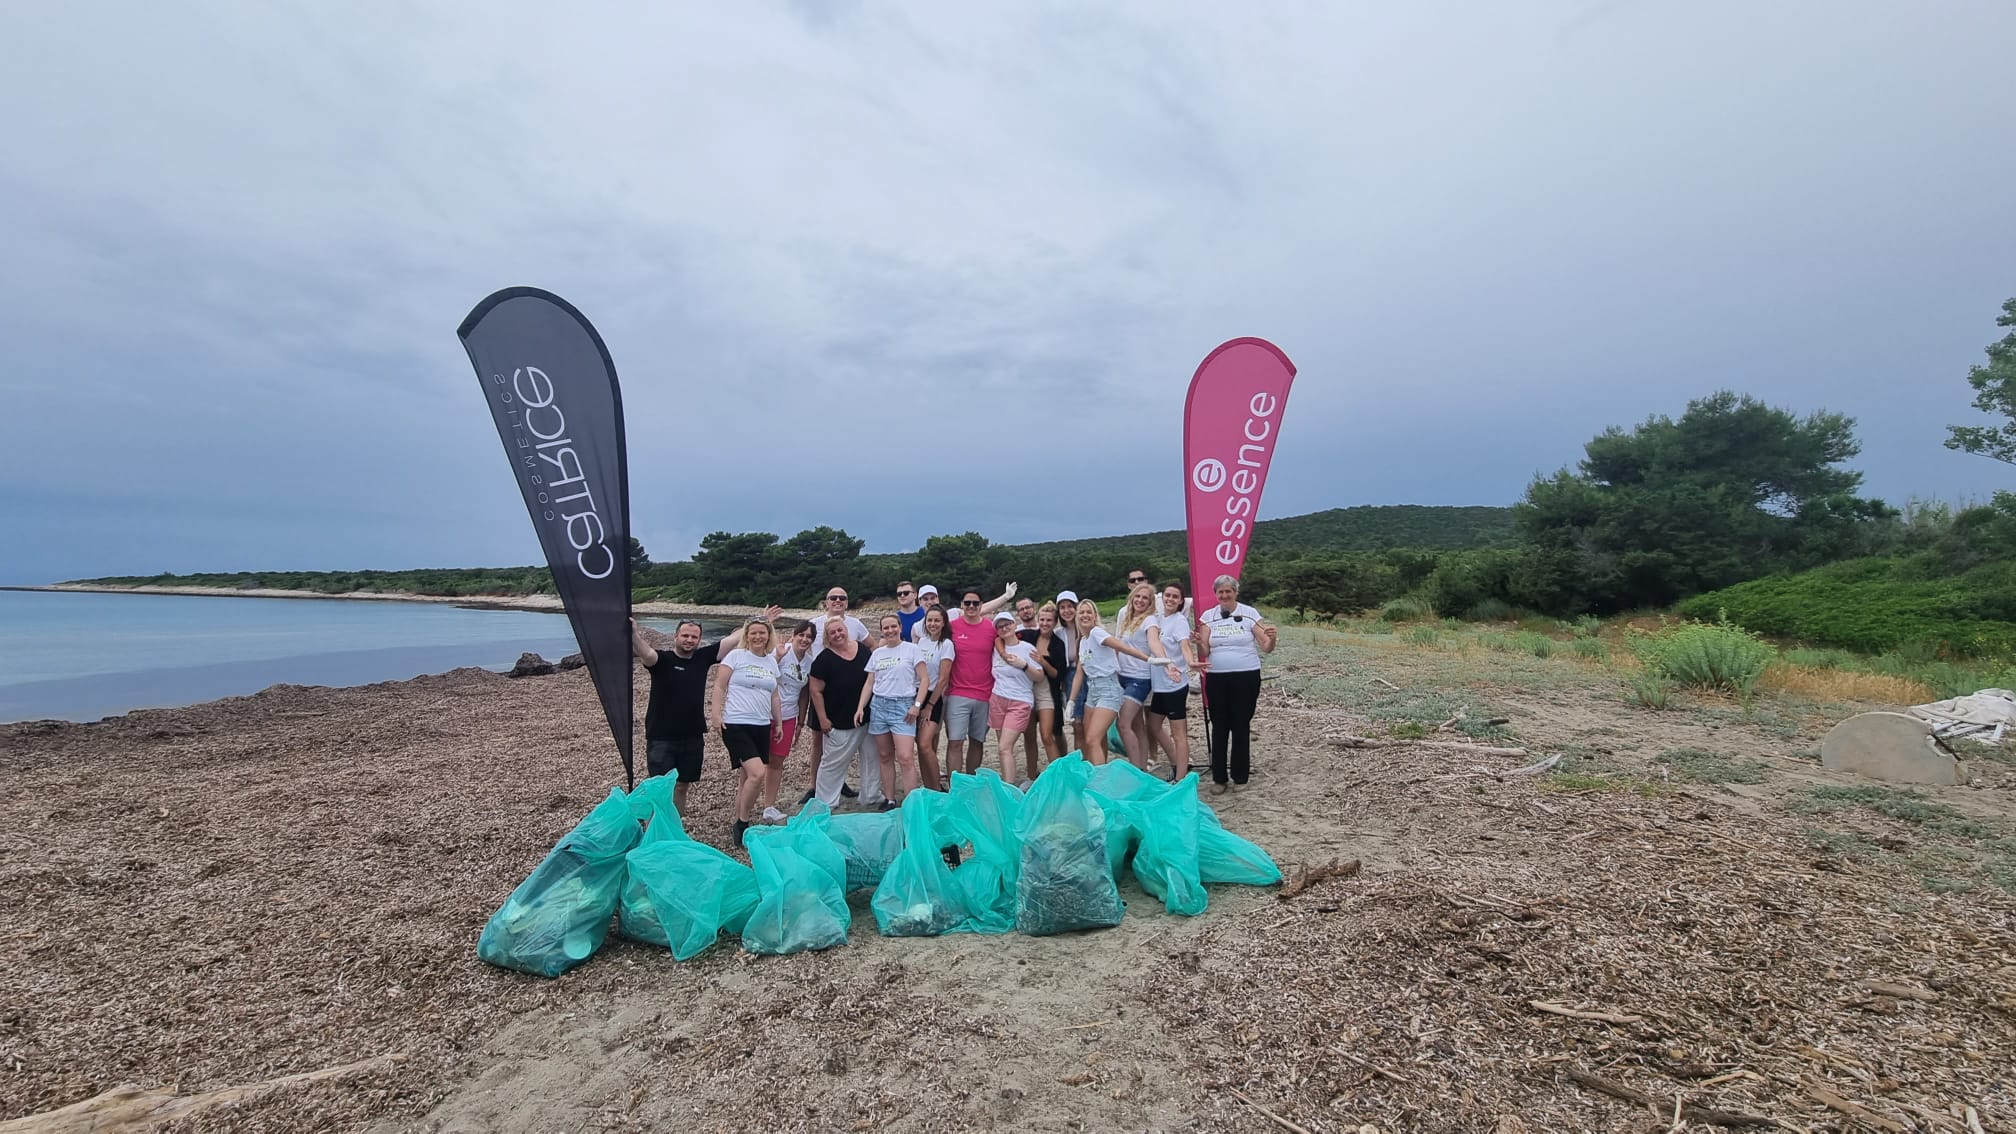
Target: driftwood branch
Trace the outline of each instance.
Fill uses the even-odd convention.
[[[1277,899],[1284,900],[1294,897],[1316,883],[1335,878],[1348,878],[1358,876],[1362,867],[1360,860],[1352,860],[1341,864],[1334,858],[1328,864],[1317,866],[1305,866],[1295,877],[1288,880],[1277,893]]]
[[[1354,1064],[1379,1076],[1400,1084],[1408,1084],[1412,1082],[1407,1077],[1359,1057],[1339,1046],[1333,1046],[1330,1050],[1337,1055]]]
[[[397,1053],[252,1084],[235,1085],[183,1097],[163,1088],[143,1088],[133,1084],[122,1084],[91,1098],[54,1110],[0,1122],[0,1134],[115,1134],[139,1131],[215,1108],[252,1100],[278,1091],[320,1081],[350,1078],[388,1067],[406,1059],[406,1054]]]
[[[1243,1093],[1236,1088],[1228,1088],[1233,1095],[1250,1106],[1282,1128],[1296,1134],[1312,1134],[1309,1130],[1281,1116]]]
[[[1639,1015],[1575,1009],[1555,1002],[1534,1000],[1529,1002],[1529,1006],[1544,1013],[1570,1018],[1620,1024],[1627,1024],[1643,1022],[1644,1017]]]
[[[1832,1110],[1894,1134],[1908,1134],[1909,1126],[1876,1113],[1863,1106],[1841,1096],[1813,1079],[1805,1079],[1801,1085],[1807,1094]]]
[[[1680,1119],[1727,1127],[1777,1128],[1781,1125],[1775,1118],[1723,1111],[1676,1099]],[[1578,1067],[1567,1067],[1564,1072],[1571,1080],[1584,1087],[1623,1101],[1645,1107],[1663,1115],[1667,1110],[1646,1093],[1596,1075]]]
[[[1528,750],[1522,747],[1495,747],[1450,740],[1388,738],[1370,738],[1355,736],[1331,737],[1330,742],[1334,747],[1355,749],[1363,748],[1412,746],[1459,751],[1465,753],[1487,756],[1512,757],[1525,757],[1529,755]]]

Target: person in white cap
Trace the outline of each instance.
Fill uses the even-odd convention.
[[[942,600],[936,585],[926,584],[917,589],[916,601],[918,605],[918,616],[914,622],[906,622],[905,639],[921,644],[924,640],[923,622],[925,614],[934,609],[942,609]]]

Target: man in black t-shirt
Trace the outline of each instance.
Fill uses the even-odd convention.
[[[671,650],[659,651],[646,642],[633,618],[631,622],[633,654],[645,667],[653,679],[646,713],[647,775],[675,773],[674,806],[684,816],[687,786],[701,777],[707,724],[706,705],[708,675],[721,656],[740,646],[741,628],[716,643],[701,644],[702,624],[689,620],[678,623]],[[765,621],[774,619],[782,608],[773,607],[765,612]]]

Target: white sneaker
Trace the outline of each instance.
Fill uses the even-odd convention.
[[[768,823],[783,823],[787,821],[787,816],[773,805],[765,808],[762,813],[762,818]]]

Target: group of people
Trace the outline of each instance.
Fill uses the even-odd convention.
[[[1116,732],[1126,756],[1147,770],[1163,755],[1173,780],[1190,772],[1188,709],[1192,674],[1200,675],[1209,723],[1211,789],[1219,794],[1246,784],[1250,775],[1251,723],[1258,700],[1261,658],[1278,644],[1276,628],[1240,600],[1237,579],[1221,575],[1214,584],[1216,602],[1199,614],[1180,583],[1151,586],[1145,571],[1134,571],[1110,625],[1096,604],[1067,590],[1039,605],[1011,583],[995,598],[965,589],[949,611],[933,585],[897,584],[897,610],[880,615],[872,629],[850,613],[846,589],[829,588],[820,613],[783,637],[772,627],[782,608],[774,606],[715,643],[703,643],[699,622],[679,622],[670,649],[655,649],[632,624],[633,653],[652,675],[645,730],[649,775],[675,775],[674,802],[683,814],[688,785],[700,779],[706,734],[718,733],[737,774],[734,838],[755,823],[784,821],[778,802],[786,764],[802,731],[810,731],[814,784],[800,802],[817,797],[831,806],[852,795],[871,807],[892,808],[919,786],[944,791],[951,771],[976,772],[983,764],[988,733],[994,734],[1001,776],[1010,783],[1032,780],[1070,745],[1095,764],[1107,762],[1109,732]],[[858,764],[859,792],[847,782]]]

